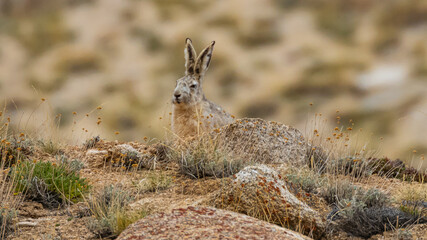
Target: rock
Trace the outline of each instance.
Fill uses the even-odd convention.
[[[116,146],[109,150],[109,154],[112,161],[114,161],[114,165],[119,166],[123,166],[127,168],[147,168],[151,169],[155,168],[157,158],[151,152],[144,150],[144,152],[139,151],[132,146],[128,144],[121,144]]]
[[[86,151],[85,156],[84,162],[88,163],[89,167],[100,167],[104,166],[105,162],[104,160],[107,155],[108,155],[108,151],[104,150],[90,149]]]
[[[89,167],[96,168],[105,166],[106,164],[118,167],[124,167],[128,169],[141,168],[147,168],[152,169],[156,168],[157,164],[163,162],[166,158],[166,146],[162,143],[151,144],[150,146],[135,142],[131,142],[124,144],[120,144],[117,142],[106,142],[101,140],[96,143],[97,149],[89,149],[84,153],[85,157],[84,161],[88,163]]]
[[[141,157],[141,153],[138,152],[135,148],[128,144],[122,144],[115,146],[112,151],[115,152],[120,152],[122,154],[134,154],[138,156],[139,157]]]
[[[35,227],[39,224],[36,222],[30,222],[25,221],[21,222],[18,222],[17,225],[19,227]]]
[[[286,239],[290,240],[305,239],[309,238],[287,229],[244,215],[233,212],[207,207],[189,207],[187,208],[174,209],[170,214],[163,213],[152,215],[136,222],[123,231],[117,239],[122,240],[163,239],[259,239]]]
[[[85,155],[87,156],[100,155],[105,155],[109,153],[105,150],[99,150],[93,149],[89,149],[88,152],[87,150]]]
[[[289,163],[299,165],[306,163],[306,158],[308,146],[301,132],[294,128],[280,123],[267,121],[256,118],[244,118],[235,121],[235,122],[214,131],[212,134],[217,141],[219,146],[226,151],[231,152],[236,156],[250,162],[261,163]]]
[[[217,208],[235,211],[292,229],[314,238],[318,239],[323,236],[326,225],[322,220],[320,215],[306,204],[293,195],[287,188],[280,175],[273,169],[264,165],[250,166],[245,168],[235,175],[234,179],[224,185],[220,192],[214,196],[212,200]]]

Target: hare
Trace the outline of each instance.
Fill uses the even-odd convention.
[[[177,80],[172,100],[173,105],[172,116],[172,131],[177,135],[182,138],[194,136],[206,131],[214,129],[230,123],[234,119],[219,106],[213,103],[206,98],[202,90],[203,79],[210,63],[215,42],[213,40],[210,45],[203,50],[198,57],[192,43],[191,39],[187,38],[185,42],[185,47],[184,51],[185,59],[185,76]]]

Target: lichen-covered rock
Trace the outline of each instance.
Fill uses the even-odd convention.
[[[232,152],[236,156],[251,162],[260,163],[288,163],[300,165],[306,163],[307,148],[308,146],[301,132],[294,128],[280,123],[267,121],[256,118],[243,118],[236,121],[219,129],[215,129],[211,135],[217,140],[218,146],[226,151]]]
[[[102,167],[107,165],[111,165],[117,167],[121,167],[127,169],[138,169],[142,168],[155,169],[158,165],[163,163],[166,157],[166,147],[164,143],[159,143],[148,145],[136,142],[130,142],[125,144],[117,142],[111,142],[99,140],[92,148],[88,149],[83,156],[85,162],[91,167]]]
[[[107,161],[110,161],[113,165],[118,166],[129,168],[143,168],[154,169],[159,161],[165,158],[164,154],[164,148],[161,144],[157,144],[150,146],[145,146],[142,148],[137,146],[135,147],[129,144],[119,144],[108,150],[109,154]]]
[[[301,232],[308,236],[318,239],[323,236],[326,227],[319,214],[292,194],[287,188],[280,175],[275,170],[264,165],[250,166],[245,168],[235,175],[235,179],[226,182],[220,192],[213,197],[213,202],[215,207],[238,212],[251,216]]]
[[[114,166],[118,166],[126,168],[139,168],[146,167],[143,165],[145,165],[143,161],[143,154],[135,149],[134,147],[128,144],[119,144],[121,145],[117,145],[112,148],[108,150],[109,154],[109,156],[107,160]]]
[[[173,240],[176,239],[267,239],[275,240],[284,239],[289,240],[310,239],[300,234],[284,228],[244,215],[233,212],[207,207],[189,207],[187,208],[175,209],[169,214],[162,213],[153,215],[145,218],[133,224],[123,231],[117,239],[122,240],[165,239]]]
[[[104,159],[108,156],[108,151],[106,150],[88,149],[90,150],[87,150],[84,156],[84,160],[87,164],[88,162],[89,167],[102,167],[105,163]]]

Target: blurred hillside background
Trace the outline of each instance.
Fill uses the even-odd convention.
[[[198,52],[212,41],[216,41],[213,59],[204,83],[204,90],[207,97],[238,117],[259,117],[292,125],[304,131],[309,120],[317,112],[329,121],[327,128],[335,128],[338,109],[342,124],[353,119],[356,129],[363,128],[365,135],[359,141],[369,141],[382,155],[421,162],[421,155],[427,153],[427,0],[386,0],[382,1],[362,0],[217,0],[0,0],[0,92],[7,104],[7,114],[12,117],[15,128],[35,131],[60,118],[59,128],[74,144],[98,133],[102,138],[141,141],[145,136],[162,138],[169,123],[170,101],[175,82],[184,72],[184,39],[191,37]]]

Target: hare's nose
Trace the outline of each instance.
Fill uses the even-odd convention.
[[[182,94],[176,93],[174,94],[175,98],[177,98],[178,99],[181,95]]]

